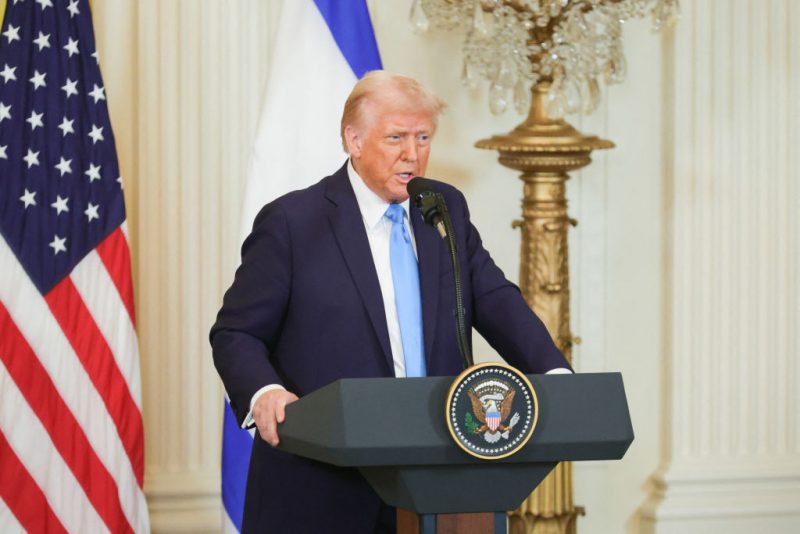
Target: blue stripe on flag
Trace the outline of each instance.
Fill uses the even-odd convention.
[[[383,69],[368,9],[365,0],[351,0],[344,3],[340,0],[313,0],[326,22],[338,46],[358,80],[368,71]],[[343,10],[343,4],[347,6]]]
[[[246,482],[253,439],[248,431],[239,427],[234,414],[227,400],[224,403],[223,440],[222,451],[222,464],[221,468],[222,476],[222,498],[225,510],[238,531],[241,530],[245,498]]]

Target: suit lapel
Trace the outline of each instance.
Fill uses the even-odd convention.
[[[382,295],[369,243],[361,214],[347,175],[346,165],[331,177],[326,188],[326,196],[332,203],[328,213],[330,223],[339,246],[354,282],[360,295],[384,353],[389,369],[394,373],[394,364],[391,351]]]
[[[425,355],[429,370],[431,368],[432,346],[436,330],[436,321],[439,292],[440,265],[442,241],[436,230],[424,223],[420,212],[415,206],[410,205],[410,218],[412,223],[418,256],[423,315],[423,328],[425,344]]]

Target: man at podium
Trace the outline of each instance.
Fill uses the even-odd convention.
[[[340,132],[348,159],[338,171],[306,189],[290,193],[262,207],[242,248],[242,260],[210,335],[214,360],[240,424],[258,427],[250,464],[242,532],[393,532],[395,527],[395,511],[383,503],[356,470],[329,466],[274,449],[279,442],[277,424],[283,421],[285,405],[340,378],[458,375],[463,369],[455,328],[455,289],[448,249],[435,229],[424,224],[416,207],[410,204],[406,186],[414,176],[424,175],[443,101],[415,80],[380,70],[365,75],[354,87],[345,104]],[[437,191],[446,200],[458,246],[466,322],[477,329],[508,362],[526,373],[572,372],[543,325],[526,304],[518,288],[507,280],[483,247],[462,194],[450,185],[436,182]]]

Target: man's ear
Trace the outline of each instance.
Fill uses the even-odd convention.
[[[360,157],[362,146],[362,139],[359,131],[351,125],[345,127],[345,139],[348,151],[351,157],[356,158]]]

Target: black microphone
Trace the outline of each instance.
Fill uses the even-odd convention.
[[[435,227],[443,239],[446,238],[446,228],[442,214],[442,205],[444,202],[439,193],[434,192],[432,185],[433,181],[423,177],[418,176],[411,179],[407,185],[407,191],[411,200],[421,213],[425,223]]]
[[[434,186],[435,182],[426,178],[417,176],[411,179],[407,185],[407,191],[412,202],[421,212],[424,222],[436,228],[443,239],[447,242],[453,273],[455,296],[455,305],[456,331],[459,350],[463,359],[465,368],[473,366],[473,359],[470,345],[468,340],[463,301],[463,292],[460,266],[455,235],[445,200],[441,193],[436,192]]]

